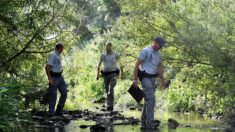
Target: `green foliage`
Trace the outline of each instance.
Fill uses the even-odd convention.
[[[116,105],[124,109],[127,107],[127,108],[132,106],[136,106],[137,104],[135,100],[131,97],[131,95],[127,92],[131,85],[132,84],[132,80],[126,79],[124,80],[117,80],[117,85],[114,90],[115,90],[115,102],[118,104]]]
[[[65,47],[64,54],[69,55],[69,53],[73,52],[74,45],[80,46],[83,45],[82,41],[87,41],[93,37],[91,30],[95,30],[99,28],[100,32],[109,28],[119,14],[114,12],[120,12],[118,7],[115,1],[93,1],[93,2],[82,0],[65,0],[57,0],[53,1],[37,0],[26,1],[22,0],[13,1],[7,0],[0,1],[0,23],[1,27],[0,40],[1,45],[0,46],[0,80],[15,80],[6,82],[8,91],[13,90],[8,88],[15,85],[14,82],[19,82],[15,88],[15,92],[9,92],[8,96],[18,100],[27,108],[42,108],[39,103],[38,100],[43,91],[47,90],[47,78],[45,74],[44,65],[45,65],[48,53],[54,49],[55,43],[59,42],[63,43]],[[101,81],[90,80],[94,75],[88,73],[87,76],[82,76],[81,85],[78,89],[82,91],[81,93],[82,97],[87,97],[101,96],[103,92]],[[71,76],[67,78],[71,81],[69,82],[70,86],[76,87],[77,79],[75,76]],[[88,65],[88,67],[84,72],[91,70]],[[70,68],[70,73],[74,75],[74,72]],[[90,88],[87,91],[82,89],[86,88]],[[14,100],[9,100],[11,102],[14,104]],[[98,85],[100,88],[96,90]]]
[[[18,128],[17,127],[21,125],[21,124],[19,121],[20,116],[21,118],[20,110],[21,112],[24,108],[23,105],[21,101],[21,97],[19,93],[19,88],[20,84],[18,82],[12,81],[13,82],[9,82],[1,83],[0,88],[0,117],[1,121],[0,126],[0,131],[14,131]]]
[[[71,100],[73,103],[75,107],[76,105],[77,107],[76,102],[98,98],[103,96],[103,89],[104,91],[102,80],[101,78],[98,82],[96,79],[97,70],[98,63],[100,56],[99,56],[97,47],[94,45],[88,45],[87,47],[82,50],[78,49],[78,48],[74,50],[73,55],[67,58],[64,59],[68,59],[67,60],[66,68],[64,70],[64,76],[66,80],[71,80],[67,82],[73,82],[70,86],[69,84],[68,100]]]
[[[19,105],[19,101],[15,99],[13,99],[10,97],[1,97],[0,103],[1,107],[0,113],[1,115],[0,120],[1,118],[0,129],[2,131],[8,131],[12,129],[10,128],[14,128],[17,123],[18,122],[13,122],[11,121],[18,117],[18,113]]]
[[[44,68],[48,53],[53,50],[56,42],[62,42],[65,46],[65,53],[69,51],[72,44],[79,39],[79,33],[75,32],[80,23],[80,18],[75,11],[75,7],[72,1],[58,1],[32,0],[28,1],[22,0],[13,1],[7,0],[2,0],[0,3],[0,44],[0,87],[4,87],[7,89],[4,93],[4,97],[1,98],[1,104],[6,103],[6,104],[0,106],[2,110],[1,117],[2,118],[7,118],[1,122],[0,126],[6,128],[10,129],[14,127],[14,120],[18,116],[10,116],[7,110],[12,107],[13,108],[9,112],[14,112],[17,110],[24,110],[23,106],[16,109],[12,105],[24,104],[27,109],[29,106],[40,107],[37,102],[33,102],[39,99],[39,92],[46,89],[48,87]],[[2,113],[5,113],[6,116],[2,117]],[[7,116],[12,117],[8,120]]]
[[[120,55],[120,68],[123,73],[118,80],[115,89],[115,100],[118,106],[123,107],[135,105],[135,102],[127,92],[127,88],[131,85],[133,77],[133,70],[136,59],[140,50],[144,47],[151,44],[152,38],[159,35],[164,37],[167,41],[167,46],[161,52],[165,71],[164,76],[172,82],[167,92],[158,91],[156,92],[159,107],[165,104],[165,107],[175,111],[196,111],[201,108],[210,113],[225,113],[229,114],[234,105],[235,100],[234,96],[235,76],[235,47],[234,43],[235,37],[235,27],[234,23],[235,19],[235,2],[232,0],[223,0],[219,1],[209,0],[182,0],[178,1],[156,0],[94,0],[90,1],[84,0],[71,0],[67,1],[61,0],[50,1],[42,0],[33,0],[29,1],[21,0],[14,1],[8,0],[4,0],[0,2],[0,44],[0,78],[1,84],[0,113],[7,116],[0,117],[4,121],[0,123],[0,129],[5,130],[12,127],[13,119],[18,117],[14,115],[10,116],[13,113],[23,109],[22,104],[27,107],[32,107],[39,108],[40,106],[37,100],[39,93],[48,87],[44,67],[48,53],[53,50],[55,42],[61,42],[65,45],[65,49],[63,57],[64,75],[66,81],[69,85],[68,99],[66,105],[66,109],[76,109],[80,101],[89,101],[100,98],[104,96],[103,79],[96,80],[97,65],[101,55],[105,50],[105,44],[109,42],[113,43],[114,50]],[[10,118],[5,118],[9,115]]]
[[[233,87],[233,83],[231,83],[232,79],[230,73],[224,72],[219,69],[215,69],[211,66],[199,65],[195,65],[192,69],[187,67],[182,69],[176,76],[171,85],[169,89],[167,97],[168,105],[169,109],[176,111],[180,110],[183,111],[194,111],[199,109],[203,109],[209,113],[227,113],[231,108],[234,101]]]
[[[19,72],[23,74],[28,65],[30,66],[35,63],[42,64],[45,62],[45,55],[52,50],[56,42],[62,42],[66,47],[70,47],[71,43],[75,41],[73,40],[78,38],[78,34],[72,31],[76,29],[75,25],[79,24],[79,20],[78,20],[71,2],[59,1],[53,1],[36,0],[32,1],[11,1],[13,2],[5,1],[1,1],[2,5],[6,4],[6,6],[0,6],[0,16],[1,34],[0,32],[1,40],[0,39],[1,44],[0,65],[1,71],[5,71],[10,73],[12,75],[18,76]],[[29,70],[36,70],[39,68]],[[34,65],[37,66],[42,66],[40,65]],[[34,63],[31,62],[34,60]]]
[[[234,56],[235,50],[234,39],[234,15],[233,17],[235,3],[230,0],[224,0],[219,2],[211,1],[205,1],[201,0],[197,1],[186,0],[174,2],[167,1],[160,4],[156,4],[162,2],[145,0],[146,1],[131,1],[125,0],[119,2],[122,14],[119,18],[110,35],[112,35],[113,39],[119,38],[119,42],[126,41],[131,50],[129,51],[125,49],[123,53],[128,52],[133,56],[137,56],[138,51],[135,46],[141,48],[149,44],[152,38],[157,35],[160,35],[165,37],[167,41],[167,47],[162,52],[163,63],[165,68],[165,77],[172,80],[166,103],[171,110],[193,111],[203,107],[208,113],[225,113],[232,108],[235,101],[233,97],[234,90]],[[226,104],[224,100],[228,101]]]
[[[163,94],[167,97],[160,96],[161,100],[159,106],[163,104],[171,110],[180,111],[196,111],[203,107],[207,113],[227,113],[233,106],[234,100],[233,96],[234,76],[234,40],[233,28],[234,16],[230,15],[234,10],[234,3],[230,0],[225,0],[220,2],[206,1],[191,1],[187,0],[174,2],[160,1],[118,1],[121,11],[121,15],[113,26],[111,30],[99,35],[94,38],[93,44],[85,48],[85,52],[82,51],[80,56],[87,55],[91,56],[98,63],[100,52],[104,52],[106,43],[112,42],[115,50],[120,56],[120,67],[123,71],[122,80],[118,80],[115,92],[116,101],[119,106],[128,106],[133,105],[133,101],[126,91],[132,81],[133,75],[133,68],[140,49],[151,43],[151,39],[157,35],[165,36],[167,43],[167,47],[162,50],[162,55],[165,72],[165,78],[173,81],[168,92]],[[79,75],[81,83],[79,87],[86,87],[85,91],[80,90],[81,95],[88,97],[98,97],[103,94],[99,90],[102,86],[100,81],[98,85],[92,78],[96,74],[89,75],[88,73],[80,72]],[[90,68],[78,67],[82,70],[96,72],[96,64],[84,64],[83,59],[87,60],[87,57],[81,58],[79,56],[78,61],[75,65],[81,65],[78,63]],[[160,90],[156,95],[160,95]],[[165,103],[162,101],[166,98]],[[94,49],[90,47],[95,46]],[[91,88],[96,90],[90,90]]]

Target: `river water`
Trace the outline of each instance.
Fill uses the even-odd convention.
[[[155,113],[155,119],[157,119],[161,121],[161,123],[157,130],[153,130],[151,131],[158,132],[224,132],[225,127],[223,126],[227,126],[221,121],[211,119],[198,114],[190,113],[177,113],[158,110],[156,110]],[[73,120],[68,124],[62,127],[54,128],[38,128],[34,127],[30,129],[30,131],[43,132],[90,132],[90,127],[83,129],[78,126],[83,125],[93,125],[96,123],[91,121],[86,121],[83,119],[76,119],[78,120]],[[107,127],[107,132],[151,132],[150,130],[146,131],[147,130],[140,130],[140,125],[115,125],[117,126]],[[121,114],[125,115],[127,117],[131,117],[140,118],[141,114],[141,111],[137,110],[126,110],[121,112]],[[168,128],[167,121],[170,117],[178,121],[181,125],[175,129]]]

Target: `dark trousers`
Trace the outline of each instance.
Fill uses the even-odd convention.
[[[105,88],[107,95],[107,106],[113,107],[114,95],[114,88],[116,84],[116,78],[117,74],[115,73],[111,73],[113,74],[106,75],[104,76],[104,80]]]
[[[53,83],[53,84],[49,86],[50,93],[49,102],[49,113],[50,115],[54,115],[55,110],[55,106],[57,98],[57,89],[58,89],[61,95],[59,101],[58,105],[57,106],[57,111],[56,109],[57,114],[62,114],[62,112],[67,96],[67,86],[65,82],[63,77],[61,76],[57,77],[52,77]]]

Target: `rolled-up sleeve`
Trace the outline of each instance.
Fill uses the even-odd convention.
[[[48,58],[47,64],[52,65],[53,65],[53,64],[55,57],[53,54],[50,54]]]
[[[147,58],[147,54],[146,50],[141,50],[139,55],[138,58],[138,59],[143,60],[145,60]]]
[[[100,62],[101,64],[104,60],[104,54],[102,54],[100,58],[99,64]]]

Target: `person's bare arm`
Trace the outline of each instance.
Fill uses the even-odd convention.
[[[138,84],[138,72],[140,64],[144,61],[139,59],[138,59],[135,64],[134,71],[134,79],[133,83],[136,87]]]
[[[120,77],[122,81],[123,79],[124,73],[122,72],[124,72],[123,68],[124,70],[124,65],[122,64],[120,64]]]
[[[99,79],[100,68],[103,61],[103,53],[100,58],[99,63],[97,69],[97,73],[96,80],[100,80]]]
[[[48,79],[50,85],[54,84],[53,83],[52,78],[50,72],[50,65],[48,64],[46,64],[45,68]]]
[[[96,79],[99,80],[99,75],[101,63],[100,61],[97,68],[97,75]]]

